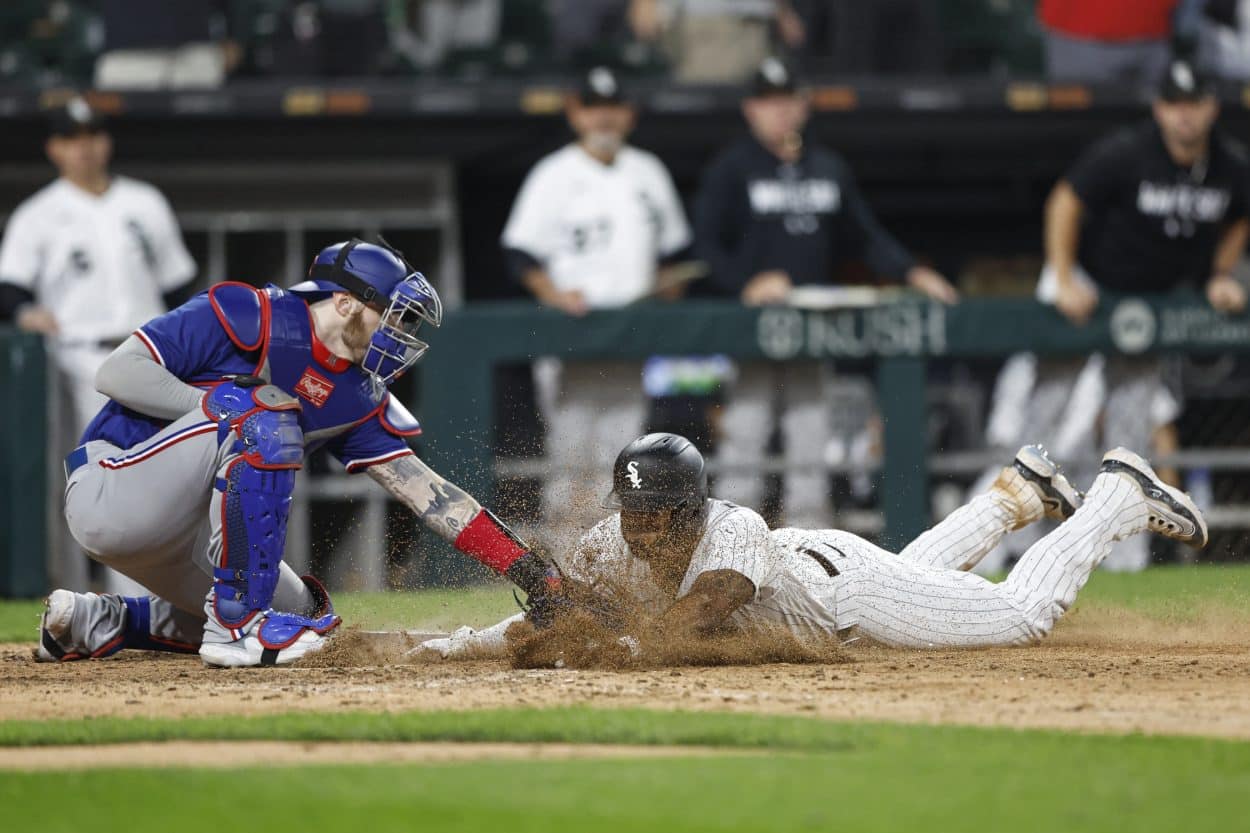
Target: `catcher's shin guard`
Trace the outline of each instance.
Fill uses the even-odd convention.
[[[312,616],[270,609],[277,585],[296,470],[302,465],[303,438],[297,418],[298,402],[280,389],[249,378],[228,382],[206,397],[205,410],[222,424],[223,440],[233,431],[235,456],[219,474],[215,488],[221,493],[220,553],[206,607],[207,619],[200,654],[205,664],[230,667],[282,664],[292,662],[324,645],[324,636],[341,624],[320,584],[306,580],[318,607]]]
[[[233,451],[238,454],[218,476],[215,486],[221,494],[221,559],[214,569],[215,615],[225,625],[242,622],[255,612],[267,610],[272,600],[283,552],[295,473],[302,465],[303,439],[298,420],[299,402],[278,388],[249,378],[227,381],[206,396],[204,410],[219,422],[221,440],[234,431]]]
[[[259,470],[239,457],[228,466],[224,478],[219,478],[216,488],[223,493],[222,510],[223,515],[221,557],[220,565],[214,568],[216,613],[223,623],[242,621],[252,612],[266,610],[273,599],[282,558],[294,479],[294,470]]]

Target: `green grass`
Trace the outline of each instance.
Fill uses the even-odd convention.
[[[226,716],[175,719],[106,717],[66,720],[0,721],[0,747],[207,740],[423,742],[427,741],[605,743],[631,745],[702,746],[818,752],[838,751],[880,741],[883,732],[908,731],[892,724],[843,723],[803,717],[709,712],[662,711],[634,708],[610,709],[568,706],[555,708],[482,709],[463,711],[288,713],[274,715]],[[972,727],[921,726],[912,728],[943,742],[1002,731],[1019,738],[1035,740],[1063,734],[1044,730],[989,730]],[[1152,735],[1134,739],[1148,746],[1155,741],[1201,749],[1210,744],[1241,746],[1250,765],[1250,743]]]
[[[510,709],[397,713],[341,712],[325,714],[295,713],[251,717],[170,719],[152,718],[97,718],[82,720],[0,721],[0,746],[55,745],[181,740],[280,740],[303,741],[348,740],[375,741],[484,741],[606,743],[653,745],[695,745],[823,751],[844,748],[849,727],[807,718],[707,713],[672,713],[638,709],[603,710],[580,707],[552,709]]]
[[[457,590],[429,590],[416,592],[352,593],[334,593],[335,607],[347,624],[372,629],[399,629],[452,630],[464,624],[476,626],[492,624],[519,610],[509,585],[491,584],[486,586]]]
[[[1136,574],[1096,573],[1079,597],[1078,604],[1100,609],[1125,608],[1162,621],[1188,621],[1211,613],[1237,612],[1250,618],[1250,565],[1214,564],[1188,567],[1176,566],[1158,567]]]
[[[1084,735],[942,727],[841,724],[796,718],[567,709],[558,711],[374,716],[332,715],[304,722],[298,737],[316,738],[318,721],[343,736],[339,718],[360,728],[351,738],[567,739],[580,741],[697,743],[778,750],[764,757],[727,754],[715,758],[557,762],[479,762],[469,764],[203,770],[108,770],[4,775],[0,780],[0,801],[10,830],[220,830],[223,808],[245,808],[248,827],[272,830],[392,830],[611,831],[926,830],[1200,831],[1245,829],[1245,797],[1250,790],[1250,744],[1199,739]],[[286,717],[268,723],[287,730]]]
[[[0,642],[34,642],[43,606],[42,600],[18,599],[0,600]]]

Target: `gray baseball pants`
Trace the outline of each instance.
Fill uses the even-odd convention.
[[[215,480],[235,458],[233,433],[219,443],[217,423],[196,410],[179,419],[147,441],[125,450],[103,440],[82,445],[76,467],[68,473],[65,495],[65,517],[75,539],[92,558],[119,571],[150,589],[150,636],[187,645],[199,645],[205,620],[204,603],[212,584],[212,565],[221,557],[222,495],[214,487]],[[120,636],[125,624],[125,608],[117,595],[80,594],[75,604],[71,631],[74,647],[91,653]],[[273,609],[311,614],[316,604],[306,586],[286,563],[282,563]]]

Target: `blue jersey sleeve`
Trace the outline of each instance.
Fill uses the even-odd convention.
[[[361,472],[373,465],[390,461],[412,453],[408,441],[422,433],[419,421],[392,395],[388,394],[381,406],[364,421],[342,436],[334,439],[327,445],[327,450],[344,464],[349,473]]]
[[[181,306],[144,324],[136,333],[152,353],[154,359],[179,378],[187,382],[216,377],[228,373],[250,373],[252,363],[233,343],[214,310],[207,292],[202,292]]]
[[[405,437],[387,430],[378,416],[374,415],[349,431],[327,443],[326,450],[343,464],[349,473],[361,472],[374,465],[388,462],[413,453]]]

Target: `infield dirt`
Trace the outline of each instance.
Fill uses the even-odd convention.
[[[969,651],[912,651],[853,645],[839,663],[666,668],[643,671],[512,670],[504,660],[410,662],[395,650],[391,656],[354,648],[350,634],[319,666],[232,670],[205,669],[195,657],[124,652],[108,660],[40,665],[30,659],[31,645],[0,645],[0,671],[4,679],[0,719],[46,719],[97,716],[192,716],[338,710],[395,711],[583,704],[806,715],[827,718],[1250,738],[1250,617],[1231,613],[1168,626],[1129,614],[1078,610],[1064,619],[1049,642],[1033,647]]]

